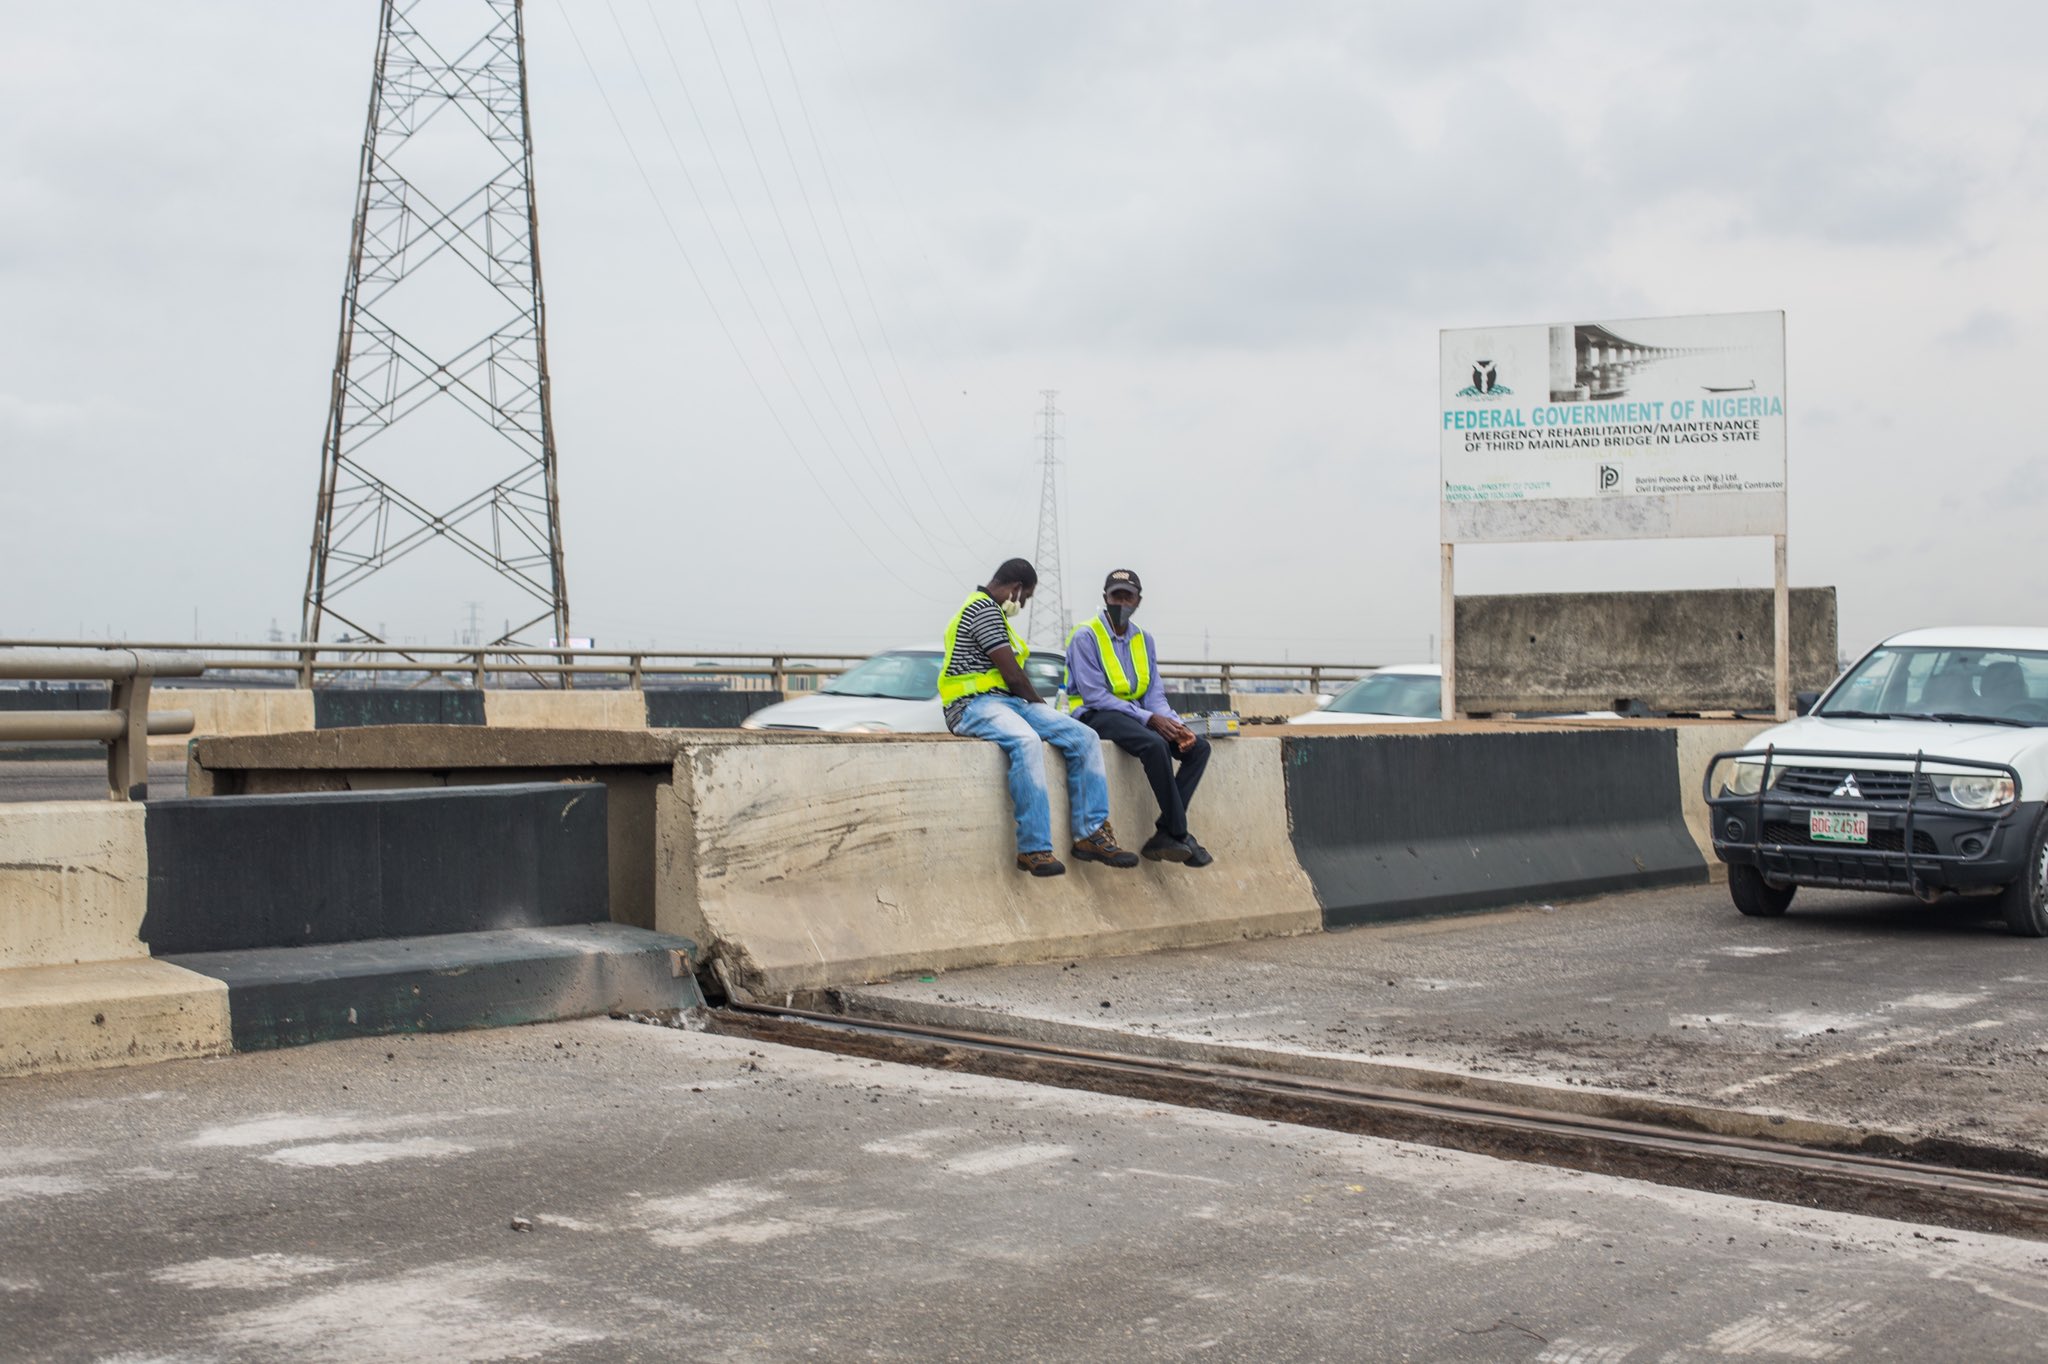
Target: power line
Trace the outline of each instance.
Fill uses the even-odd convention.
[[[765,4],[804,124],[853,266],[875,321],[876,328],[898,383],[918,423],[945,486],[985,536],[994,537],[953,482],[950,469],[931,440],[914,395],[904,375],[847,220],[806,100],[772,2]],[[899,437],[915,463],[916,453],[895,411],[857,324],[855,333]]]
[[[930,541],[932,534],[915,511],[894,472],[881,453],[881,445],[862,405],[838,348],[832,341],[830,325],[826,321],[815,291],[766,172],[740,103],[700,0],[695,7],[709,52],[717,69],[764,193],[805,296],[861,425],[866,429],[876,456],[869,462],[889,484],[911,520]],[[779,113],[775,109],[774,100],[756,56],[754,64],[778,132],[782,132]],[[799,192],[809,207],[808,195],[799,172],[796,176]],[[836,269],[826,248],[826,265],[837,280]],[[787,136],[782,136],[786,156],[788,152]],[[793,174],[797,171],[792,155],[790,159]],[[749,33],[746,39],[751,52],[752,41]],[[824,245],[821,232],[819,238],[821,249]],[[815,232],[816,222],[814,211],[812,217]],[[745,33],[744,17],[740,23]],[[934,542],[934,553],[939,552]]]
[[[562,0],[557,0],[557,9],[589,73],[610,118],[621,137],[632,162],[688,272],[705,301],[706,306],[771,419],[799,463],[858,544],[898,584],[926,601],[943,601],[909,582],[869,544],[824,484],[781,417],[754,368],[744,354],[681,237],[603,83]]]
[[[611,0],[606,0],[606,7],[628,56],[637,78],[668,144],[686,185],[704,216],[713,240],[748,310],[761,330],[770,352],[795,394],[801,408],[842,473],[854,487],[856,493],[870,512],[882,520],[885,526],[903,548],[927,566],[944,571],[950,571],[936,545],[926,532],[926,543],[936,557],[926,557],[911,543],[899,527],[876,506],[861,483],[850,470],[818,418],[796,377],[781,353],[730,252],[712,217],[709,206],[690,171],[651,87]],[[784,316],[790,320],[793,334],[830,402],[833,406],[855,447],[859,450],[859,438],[845,421],[844,414],[838,412],[837,404],[810,354],[809,347],[783,305]],[[776,294],[777,302],[781,303],[780,290],[774,290],[774,282],[771,274],[770,287]],[[694,102],[690,101],[693,114],[695,114]],[[684,98],[689,99],[686,85]],[[704,129],[699,118],[700,133]],[[678,68],[677,74],[680,81],[681,74]],[[764,274],[767,269],[763,261]],[[729,181],[727,188],[730,195]]]

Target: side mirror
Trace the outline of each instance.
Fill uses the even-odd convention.
[[[1802,716],[1809,714],[1818,702],[1822,693],[1815,691],[1803,691],[1795,694],[1794,701],[1795,715]]]
[[[1315,696],[1315,708],[1319,710],[1327,708],[1334,699],[1334,694],[1318,693]]]

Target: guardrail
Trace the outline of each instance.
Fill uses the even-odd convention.
[[[847,670],[866,656],[818,652],[733,653],[704,650],[568,650],[514,646],[425,646],[343,643],[138,643],[110,646],[102,641],[0,641],[0,649],[173,651],[201,658],[203,675],[258,686],[310,688],[377,685],[488,688],[589,686],[643,690],[648,686],[710,684],[730,690],[782,691],[816,685]],[[1313,692],[1336,689],[1372,671],[1376,665],[1234,661],[1161,663],[1160,675],[1191,690],[1232,691],[1250,684]]]
[[[147,798],[148,736],[191,733],[195,723],[191,710],[149,711],[150,684],[156,677],[199,677],[206,665],[198,656],[122,648],[77,649],[0,647],[0,681],[104,681],[111,684],[111,707],[104,711],[0,712],[0,741],[79,740],[107,743],[109,799],[124,801]]]

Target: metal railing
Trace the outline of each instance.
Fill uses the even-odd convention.
[[[146,799],[148,777],[148,736],[190,734],[196,721],[190,710],[149,710],[150,683],[157,677],[201,677],[206,667],[198,656],[122,648],[70,649],[0,647],[0,681],[103,681],[112,684],[109,710],[0,711],[0,741],[93,741],[107,744],[108,798],[121,801]]]
[[[865,655],[819,652],[738,653],[704,650],[556,649],[509,646],[426,646],[344,643],[137,643],[115,646],[93,641],[0,641],[0,649],[171,651],[200,658],[201,674],[213,684],[300,688],[380,686],[408,687],[645,689],[649,687],[701,685],[728,690],[784,691],[814,687],[859,663]],[[1234,661],[1160,663],[1161,676],[1183,689],[1227,692],[1245,689],[1318,692],[1337,689],[1371,672],[1376,665]]]

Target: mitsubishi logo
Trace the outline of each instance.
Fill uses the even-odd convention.
[[[1831,796],[1836,797],[1845,797],[1859,800],[1863,798],[1853,773],[1847,773],[1840,784],[1832,791]]]

